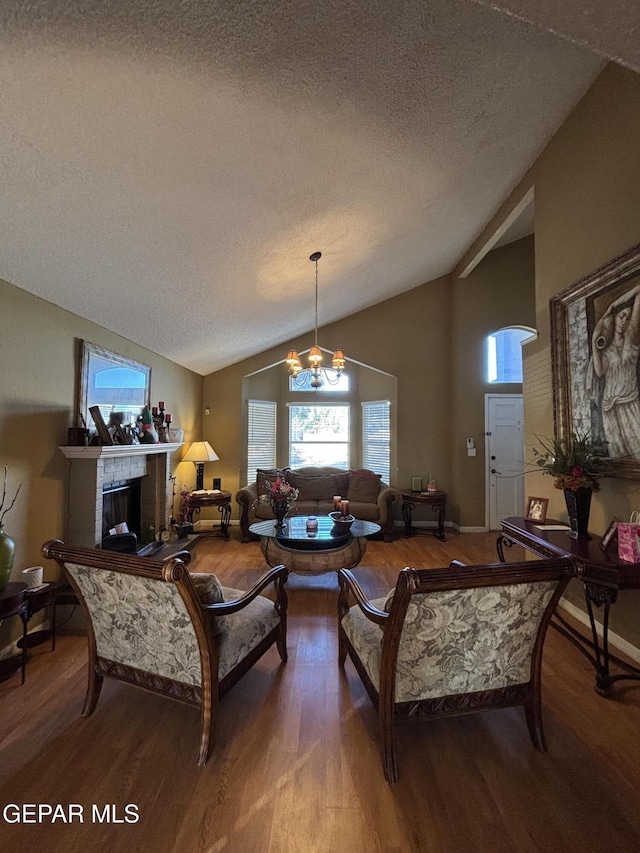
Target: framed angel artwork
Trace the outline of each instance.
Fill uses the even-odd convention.
[[[604,460],[603,472],[611,476],[640,478],[640,245],[630,250],[550,299],[555,433],[562,441],[575,432],[587,433],[597,453]]]

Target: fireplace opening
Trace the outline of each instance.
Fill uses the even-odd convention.
[[[113,528],[118,524],[125,522],[130,532],[135,533],[139,541],[141,537],[141,479],[110,483],[103,488],[103,503],[102,534],[103,538],[109,534],[109,530]]]

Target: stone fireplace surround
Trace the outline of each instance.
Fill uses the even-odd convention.
[[[143,528],[148,519],[153,519],[156,530],[168,525],[171,512],[172,489],[169,479],[171,454],[181,447],[181,443],[148,445],[122,445],[87,447],[64,446],[60,448],[69,461],[68,508],[65,528],[65,541],[70,544],[87,547],[99,547],[102,540],[103,508],[103,487],[114,482],[141,479],[141,517]]]

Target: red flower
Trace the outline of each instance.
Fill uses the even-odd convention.
[[[571,473],[573,477],[582,477],[584,472],[583,473],[583,468],[579,466],[574,466]]]

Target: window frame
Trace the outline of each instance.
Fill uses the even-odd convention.
[[[290,467],[294,467],[299,464],[292,461],[292,447],[294,444],[319,445],[333,444],[340,445],[344,445],[346,449],[346,464],[344,470],[349,470],[351,458],[351,424],[352,420],[351,405],[349,402],[317,402],[308,401],[304,402],[288,402],[287,405],[289,411],[288,444],[288,463]],[[316,442],[310,441],[293,441],[292,436],[292,427],[293,409],[299,408],[314,409],[323,408],[337,409],[346,410],[347,417],[346,438],[334,441],[325,439]],[[342,468],[342,466],[335,462],[326,462],[324,463],[313,463],[321,467],[326,466]]]

